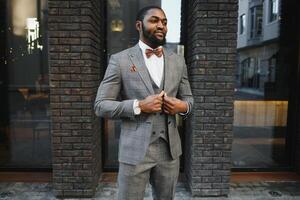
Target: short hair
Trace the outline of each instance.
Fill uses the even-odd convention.
[[[146,7],[145,7],[139,10],[139,12],[138,12],[136,17],[136,21],[143,21],[145,16],[149,10],[154,9],[158,9],[164,12],[162,8],[158,6],[148,6]]]

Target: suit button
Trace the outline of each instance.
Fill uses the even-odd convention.
[[[168,124],[171,124],[171,121],[168,121]]]
[[[162,111],[160,114],[161,115],[163,115]]]
[[[151,133],[154,135],[157,133],[154,131]]]

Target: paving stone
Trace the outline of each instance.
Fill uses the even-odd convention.
[[[230,184],[230,193],[228,197],[192,197],[188,190],[186,188],[184,183],[178,183],[177,187],[176,192],[175,200],[275,200],[300,200],[300,182],[253,182],[255,183],[239,184]],[[53,192],[53,188],[51,183],[0,183],[0,200],[57,200]],[[86,199],[105,200],[111,200],[116,199],[117,195],[117,190],[116,183],[99,183],[96,193],[94,198],[81,198],[82,200]],[[145,192],[145,196],[144,200],[152,200],[152,191],[149,184]],[[71,198],[65,200],[69,200],[78,200],[73,198],[72,198]]]

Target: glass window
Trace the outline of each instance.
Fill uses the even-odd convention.
[[[162,7],[165,12],[168,19],[168,32],[166,38],[167,42],[166,46],[174,50],[176,53],[183,54],[183,49],[181,45],[179,45],[181,18],[181,0],[175,0],[170,1],[164,0],[160,1],[136,0],[123,1],[115,0],[109,0],[107,6],[107,29],[107,60],[109,60],[111,54],[116,53],[134,45],[138,42],[138,32],[136,31],[135,24],[136,14],[141,8],[152,5],[156,5]],[[111,169],[117,168],[118,162],[118,147],[120,132],[120,120],[104,120],[104,141],[104,168]],[[179,125],[179,131],[182,132],[182,126]],[[180,120],[178,124],[181,124]]]
[[[244,14],[240,16],[240,34],[244,34],[245,33],[246,23],[246,15]]]
[[[275,169],[284,170],[290,167],[291,161],[289,155],[291,147],[289,141],[288,120],[289,92],[290,92],[289,81],[290,70],[283,61],[286,59],[279,59],[281,50],[279,41],[280,34],[273,40],[268,42],[260,41],[255,45],[249,44],[238,50],[238,60],[236,82],[235,86],[234,107],[234,117],[233,130],[234,136],[232,154],[232,166],[236,169],[266,170]],[[255,38],[261,35],[263,30],[262,17],[262,6],[249,7],[250,18],[251,38]],[[244,8],[250,5],[248,1],[240,1],[240,6]],[[275,24],[280,29],[279,24]],[[266,28],[265,31],[270,31]]]
[[[278,0],[269,0],[269,22],[273,22],[273,21],[277,20],[278,16]]]
[[[261,36],[262,32],[262,27],[263,7],[261,6],[255,6],[250,9],[251,23],[250,21],[251,27],[250,34],[250,38],[256,38]]]
[[[1,35],[1,48],[0,63],[1,67],[0,86],[1,98],[0,141],[1,145],[0,154],[0,164],[1,168],[51,168],[51,162],[50,124],[49,105],[49,91],[47,43],[47,0],[12,0],[8,1],[1,1],[1,19],[5,23],[1,23],[0,31]]]
[[[259,88],[259,81],[260,73],[258,64],[257,59],[253,58],[248,58],[241,62],[241,72],[242,70],[241,78],[242,78],[241,82],[242,86],[250,88]]]
[[[278,65],[277,61],[278,59],[278,53],[277,53],[273,55],[268,59],[268,82],[273,83],[277,80],[275,80],[276,65]]]

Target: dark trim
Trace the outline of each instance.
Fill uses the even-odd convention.
[[[295,137],[294,142],[294,144],[295,142],[293,151],[294,155],[294,164],[295,170],[299,175],[300,173],[300,161],[299,157],[300,151],[299,144],[300,140],[299,136],[300,126],[299,124],[300,120],[300,92],[299,94],[300,88],[300,36],[299,38],[300,32],[300,13],[298,12],[294,12],[297,13],[296,20],[296,26],[295,28],[297,45],[296,50],[297,48],[297,52],[296,54],[298,58],[297,59],[297,73],[296,90],[294,91],[298,91],[295,96],[297,104],[295,110],[296,114],[297,113],[295,121],[295,131],[294,133]],[[299,6],[299,2],[300,1],[294,0],[294,2],[298,1],[298,7],[296,5],[296,11]],[[299,158],[298,159],[298,160],[295,159]],[[298,150],[297,148],[298,146]]]
[[[250,168],[231,168],[231,172],[278,172],[289,171],[293,171],[293,168],[291,167],[284,167],[274,168],[276,167],[272,168],[252,168],[248,167]]]
[[[118,172],[118,167],[107,167],[103,166],[103,172]]]
[[[295,16],[297,9],[297,0],[291,0],[282,2],[282,17],[280,29],[280,53],[281,65],[290,70],[289,73],[289,98],[287,128],[287,133],[288,133],[286,138],[287,142],[287,150],[289,157],[291,168],[295,171],[298,164],[297,162],[297,152],[299,151],[297,141],[298,135],[297,131],[297,127],[299,120],[300,99],[300,95],[298,91],[300,90],[300,70],[298,61],[299,51],[298,42],[299,44],[299,22]]]
[[[1,166],[0,171],[1,172],[52,172],[52,168],[16,168],[18,167],[10,168],[2,168]]]
[[[279,42],[279,38],[276,38],[272,39],[260,42],[256,44],[250,45],[244,47],[238,48],[237,49],[238,53],[240,51],[251,49],[260,47],[270,44],[277,42]]]
[[[101,11],[102,17],[102,40],[103,48],[101,54],[102,52],[102,66],[103,66],[100,73],[101,74],[100,81],[102,81],[107,67],[107,31],[108,27],[107,16],[107,1],[103,0],[102,0],[102,8],[101,6],[102,12]],[[106,119],[102,118],[100,120],[101,127],[100,125],[101,137],[101,146],[100,146],[102,154],[101,157],[101,164],[102,170],[105,172],[109,172],[106,170],[105,163],[105,154],[106,152],[105,145],[104,145],[106,141],[105,132],[105,120]]]

